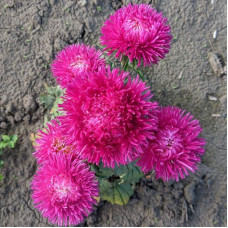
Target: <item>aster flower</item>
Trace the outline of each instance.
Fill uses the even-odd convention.
[[[49,158],[49,161],[39,168],[31,184],[31,188],[33,191],[32,197],[36,208],[41,212],[44,217],[48,218],[50,222],[59,224],[59,226],[76,225],[82,222],[84,218],[92,212],[93,206],[96,202],[94,198],[98,196],[98,183],[93,172],[89,170],[89,167],[83,162],[77,158],[72,159],[72,157],[62,154],[58,154],[57,156]]]
[[[129,5],[118,10],[105,21],[103,26],[101,29],[102,36],[101,37],[101,44],[107,47],[103,50],[108,50],[108,55],[116,51],[116,57],[122,59],[123,56],[127,56],[132,63],[134,59],[138,60],[138,67],[141,63],[141,59],[143,59],[144,66],[149,65],[152,63],[155,64],[161,59],[163,59],[168,52],[170,48],[170,44],[172,37],[170,34],[170,26],[166,25],[167,21],[166,17],[162,17],[162,13],[157,13],[157,11],[147,4],[137,4],[133,5],[129,4]]]
[[[137,78],[131,81],[130,77],[128,78],[128,73],[121,72],[117,69],[113,69],[111,72],[109,68],[91,74],[84,80],[78,78],[74,80],[67,90],[65,100],[61,106],[67,115],[59,118],[64,129],[68,137],[70,143],[76,143],[77,149],[81,157],[89,162],[98,164],[102,158],[103,165],[114,168],[115,164],[126,164],[133,159],[134,156],[142,153],[142,145],[146,145],[148,139],[153,139],[153,135],[150,131],[156,128],[156,120],[153,116],[153,112],[157,107],[157,103],[149,101],[152,95],[144,83]],[[127,84],[123,82],[128,79]]]
[[[185,116],[184,111],[176,107],[164,107],[166,108],[161,108],[159,112],[157,112],[158,122],[158,129],[155,134],[155,138],[150,141],[149,145],[137,163],[142,169],[145,173],[155,168],[156,177],[161,178],[165,181],[172,179],[179,181],[179,177],[183,178],[188,175],[188,171],[194,172],[197,168],[197,164],[201,161],[201,156],[203,155],[204,151],[205,140],[203,138],[199,138],[198,136],[202,130],[200,126],[199,121],[195,119],[188,112]]]
[[[95,48],[82,44],[75,44],[68,46],[57,54],[56,60],[52,63],[52,67],[51,68],[53,75],[57,80],[60,85],[64,88],[66,88],[73,78],[78,77],[82,77],[82,75],[86,72],[94,72],[98,71],[101,67],[105,67],[105,59],[101,57],[103,52],[99,51],[98,52]]]
[[[54,156],[57,154],[61,154],[76,155],[77,153],[75,146],[74,146],[70,144],[66,144],[66,136],[63,136],[62,132],[62,128],[56,120],[52,120],[51,123],[47,123],[47,127],[43,130],[38,132],[38,136],[35,143],[35,149],[34,156],[36,157],[38,164],[42,164],[48,160],[50,156]]]

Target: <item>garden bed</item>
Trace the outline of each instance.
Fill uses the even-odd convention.
[[[153,99],[158,101],[162,106],[174,105],[191,112],[201,123],[203,130],[202,136],[207,139],[206,151],[198,171],[187,178],[177,183],[172,181],[165,183],[152,175],[142,179],[129,203],[125,206],[112,205],[102,200],[92,214],[80,225],[87,226],[226,226],[226,196],[226,121],[226,74],[215,72],[215,68],[223,68],[226,57],[226,1],[157,1],[131,1],[149,3],[168,18],[173,37],[170,53],[158,64],[144,70],[144,74],[155,95]],[[56,53],[69,44],[80,42],[91,45],[99,45],[100,29],[104,21],[112,13],[123,5],[127,5],[128,1],[79,0],[81,1],[48,0],[38,1],[3,0],[0,4],[0,17],[1,21],[0,32],[0,134],[17,134],[19,138],[15,148],[5,150],[1,158],[5,162],[1,172],[5,178],[0,182],[0,226],[52,226],[33,206],[31,198],[30,184],[37,167],[36,161],[32,154],[34,150],[30,138],[31,134],[42,128],[45,115],[47,111],[39,100],[39,96],[45,89],[43,84],[54,85],[55,81],[50,72],[50,65]],[[215,67],[209,59],[210,52],[222,59]]]

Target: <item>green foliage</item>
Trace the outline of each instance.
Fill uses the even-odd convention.
[[[3,153],[3,151],[6,147],[13,148],[14,148],[17,141],[18,140],[18,136],[16,135],[7,136],[9,135],[3,135],[1,136],[2,140],[0,142],[0,155],[4,154]],[[0,160],[0,167],[1,169],[4,164],[4,161],[2,160]],[[3,176],[1,173],[0,175],[0,180],[4,179],[3,178]]]
[[[42,104],[43,103],[45,107],[45,108],[49,110],[49,114],[48,112],[44,117],[44,124],[46,127],[46,123],[58,116],[62,115],[63,113],[64,112],[60,111],[58,105],[62,103],[62,98],[64,91],[65,90],[62,90],[60,86],[50,87],[45,84],[44,84],[46,91],[46,93],[40,95],[39,98]]]
[[[136,73],[140,76],[143,81],[145,81],[145,77],[143,75],[142,71],[137,68],[136,71]]]
[[[143,81],[145,81],[145,77],[144,77],[142,72],[138,67],[138,62],[135,58],[132,63],[129,63],[129,68],[135,71],[140,77]]]
[[[107,200],[109,202],[113,204],[123,205],[127,204],[132,194],[134,193],[135,185],[140,179],[143,175],[143,174],[140,170],[135,164],[135,162],[133,162],[129,164],[125,166],[122,166],[124,165],[118,166],[116,165],[114,169],[103,167],[102,163],[98,166],[94,165],[91,165],[91,169],[95,172],[97,177],[99,181],[100,189],[100,196],[103,200]]]
[[[10,141],[10,137],[7,135],[2,135],[2,140],[6,142],[9,141]]]
[[[48,111],[46,115],[44,117],[44,127],[48,127],[47,126],[47,123],[59,116],[63,115],[65,113],[62,111],[60,111],[58,106],[60,103],[61,105],[63,101],[62,97],[65,91],[59,86],[54,86],[50,87],[46,84],[44,84],[46,91],[46,92],[40,95],[39,98],[40,101]],[[39,137],[38,134],[32,133],[30,137],[31,142],[32,141],[34,147],[36,144],[36,139]],[[45,128],[41,129],[45,132]]]
[[[124,71],[128,71],[128,69],[130,65],[130,61],[128,57],[127,56],[123,56],[122,61],[121,59],[121,64]]]
[[[18,137],[17,135],[13,135],[9,136],[7,135],[3,135],[1,136],[2,140],[1,142],[0,140],[0,155],[2,154],[2,150],[8,146],[8,147],[13,148],[15,147],[15,143],[17,142]]]
[[[132,63],[130,61],[128,57],[127,56],[123,56],[122,60],[121,61],[121,65],[124,71],[127,71],[132,70],[136,72],[140,77],[143,81],[145,81],[145,77],[144,77],[142,72],[138,67],[138,62],[135,58]]]
[[[115,174],[115,170],[113,169],[107,168],[102,166],[104,165],[101,164],[98,166],[92,164],[91,166],[91,170],[95,172],[97,177],[100,178],[108,178]]]
[[[99,180],[100,190],[101,199],[106,200],[112,204],[124,205],[127,204],[131,196],[134,192],[134,188],[128,183],[122,182],[124,183],[117,181],[113,183],[109,182],[110,181],[103,179],[101,179]]]
[[[140,168],[135,165],[135,162],[133,162],[125,166],[121,166],[115,169],[115,174],[119,176],[121,179],[130,184],[136,184],[140,179],[143,175],[143,174],[140,170]]]
[[[0,160],[0,168],[4,165],[4,161],[2,160]]]

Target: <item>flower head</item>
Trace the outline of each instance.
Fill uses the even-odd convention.
[[[58,154],[57,156],[49,158],[49,161],[39,168],[31,184],[31,188],[33,191],[32,197],[36,208],[41,212],[44,217],[48,218],[50,222],[59,224],[59,226],[76,225],[83,221],[84,217],[89,215],[92,212],[93,206],[97,201],[93,198],[98,196],[98,183],[93,172],[89,170],[89,167],[83,162],[77,158],[72,159],[72,157],[62,154]]]
[[[57,78],[58,83],[64,88],[66,88],[73,78],[77,77],[81,77],[87,72],[95,72],[99,70],[100,68],[105,66],[105,59],[100,56],[102,56],[102,52],[100,51],[96,51],[96,49],[92,47],[84,45],[85,44],[74,44],[69,46],[68,46],[57,54],[57,56],[52,65],[52,70],[53,76]]]
[[[66,136],[63,136],[62,132],[62,128],[56,120],[52,120],[50,124],[48,123],[47,122],[47,126],[48,127],[43,130],[38,132],[38,138],[36,139],[36,143],[34,155],[36,157],[38,164],[42,164],[48,160],[50,156],[54,156],[57,154],[61,154],[76,155],[77,153],[75,146],[74,146],[70,144],[66,144]]]
[[[105,49],[110,54],[116,51],[116,58],[121,58],[127,55],[131,62],[135,59],[138,60],[138,65],[142,64],[140,63],[143,58],[144,66],[149,65],[152,63],[156,64],[159,60],[164,58],[169,51],[172,37],[170,34],[170,26],[166,25],[167,19],[162,17],[162,13],[157,13],[157,11],[147,4],[137,4],[133,5],[129,4],[129,5],[118,10],[106,20],[101,30],[102,35],[101,38],[101,44],[107,47]]]
[[[82,158],[89,162],[98,164],[101,159],[105,166],[114,168],[115,164],[126,164],[133,159],[134,155],[143,153],[141,147],[146,144],[148,139],[153,137],[151,130],[156,129],[156,120],[153,116],[153,112],[157,107],[157,103],[149,101],[152,95],[144,83],[137,78],[131,81],[130,77],[128,78],[128,73],[119,73],[119,69],[113,69],[111,72],[109,68],[89,75],[85,81],[79,78],[72,83],[68,88],[65,100],[61,106],[67,115],[59,118],[63,127],[65,132],[71,137],[70,143],[76,143],[77,149]],[[128,83],[123,81],[128,79]]]
[[[172,179],[179,181],[179,176],[183,178],[188,175],[188,171],[194,172],[197,168],[197,164],[199,163],[204,152],[205,139],[197,137],[202,130],[198,120],[194,120],[192,116],[188,112],[185,116],[183,111],[176,107],[164,107],[166,108],[161,108],[159,112],[157,112],[158,122],[158,128],[154,139],[150,141],[149,145],[140,159],[137,164],[141,167],[144,172],[148,172],[155,168],[156,177],[161,178],[165,181]]]

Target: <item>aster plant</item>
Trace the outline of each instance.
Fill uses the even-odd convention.
[[[56,89],[45,86],[49,94],[41,95],[41,100],[51,112],[45,120],[45,127],[33,137],[35,149],[34,155],[39,166],[31,185],[33,199],[35,207],[51,222],[61,226],[76,225],[82,222],[93,210],[93,206],[101,200],[106,200],[113,204],[123,205],[127,203],[134,192],[135,186],[143,175],[154,172],[157,179],[161,178],[165,181],[173,180],[178,181],[196,170],[204,151],[205,139],[198,137],[202,130],[198,120],[194,119],[192,115],[176,107],[160,107],[157,101],[152,101],[153,95],[146,83],[139,67],[158,63],[169,52],[171,39],[170,28],[165,18],[148,4],[129,5],[118,10],[105,21],[101,29],[101,43],[103,48],[101,51],[84,44],[75,44],[68,46],[58,53],[51,67],[52,72],[59,85]],[[120,59],[122,68],[116,68],[107,56],[114,54],[114,58]],[[133,72],[138,73],[135,78]]]

